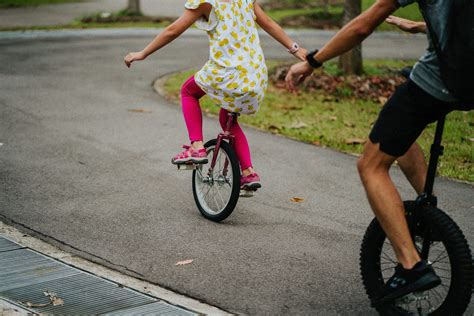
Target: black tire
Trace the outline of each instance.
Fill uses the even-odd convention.
[[[193,170],[192,186],[194,199],[199,210],[204,217],[215,222],[219,222],[225,219],[233,212],[238,200],[240,192],[240,166],[236,155],[231,145],[227,141],[222,141],[220,145],[219,154],[225,153],[230,163],[229,169],[232,171],[230,192],[228,200],[224,208],[216,212],[212,212],[203,199],[199,194],[198,183],[199,170]],[[213,150],[218,140],[214,139],[209,141],[204,145],[208,153],[209,163],[202,166],[202,170],[206,172],[210,166],[212,160]]]
[[[432,206],[426,206],[417,212],[417,220],[415,236],[415,240],[421,238],[422,232],[428,228],[433,236],[432,246],[443,246],[449,262],[444,261],[441,266],[440,258],[433,259],[431,251],[428,260],[433,261],[433,267],[438,275],[445,273],[445,268],[450,267],[450,277],[443,280],[444,285],[428,291],[428,297],[437,298],[434,292],[430,295],[430,291],[446,291],[446,296],[438,296],[439,303],[428,311],[429,315],[462,315],[468,307],[472,293],[474,273],[472,255],[468,244],[462,232],[455,222],[444,212]],[[360,255],[360,265],[362,280],[370,301],[378,295],[386,280],[383,274],[388,272],[392,275],[394,270],[383,272],[384,269],[391,269],[386,266],[382,269],[381,259],[385,260],[387,253],[382,251],[387,237],[378,222],[375,218],[370,224],[363,239]],[[412,315],[403,307],[393,304],[376,309],[382,315]],[[407,214],[411,213],[415,205],[415,201],[408,201],[404,203]],[[438,267],[435,260],[440,263]]]

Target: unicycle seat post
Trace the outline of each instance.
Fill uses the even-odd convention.
[[[421,200],[418,202],[427,202],[430,204],[436,205],[436,199],[433,195],[433,190],[437,167],[439,158],[443,153],[444,148],[441,144],[442,137],[446,116],[445,114],[438,120],[437,124],[433,144],[431,145],[430,156],[427,174],[424,190],[423,194],[417,199]]]
[[[214,150],[218,153],[220,146],[223,139],[228,139],[230,144],[233,144],[233,136],[230,131],[231,128],[234,123],[239,115],[239,113],[231,112],[228,113],[228,118],[226,123],[224,131],[218,134],[217,138],[217,142]],[[217,155],[213,155],[210,166],[209,171],[211,174],[215,166]]]

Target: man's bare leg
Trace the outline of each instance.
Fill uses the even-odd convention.
[[[401,169],[410,183],[417,193],[418,195],[423,192],[427,173],[427,167],[424,155],[420,147],[417,143],[414,143],[409,149],[406,154],[396,159]]]
[[[391,156],[380,151],[379,144],[374,144],[369,140],[365,146],[363,154],[358,163],[358,167],[359,173],[368,197],[369,202],[378,220],[391,243],[400,264],[406,269],[410,269],[421,259],[412,241],[409,231],[405,216],[405,212],[402,200],[396,188],[389,175],[389,170],[396,157]]]

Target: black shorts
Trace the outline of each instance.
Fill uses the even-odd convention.
[[[455,103],[445,102],[438,100],[420,88],[410,80],[398,86],[394,93],[384,106],[369,136],[372,143],[380,143],[380,150],[387,154],[395,157],[399,157],[405,154],[428,124],[437,121],[441,116],[450,112],[455,109]]]

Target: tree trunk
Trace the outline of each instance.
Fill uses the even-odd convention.
[[[363,73],[362,54],[362,47],[363,46],[359,45],[352,50],[340,56],[339,61],[339,69],[348,74],[355,74],[359,75]],[[361,0],[345,0],[344,8],[343,23],[344,25],[356,17],[361,13]]]
[[[127,9],[128,13],[137,14],[141,14],[140,7],[140,1],[138,0],[128,0],[128,4]]]
[[[329,14],[329,0],[323,0],[323,12],[325,16],[328,16]]]

